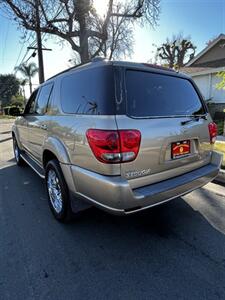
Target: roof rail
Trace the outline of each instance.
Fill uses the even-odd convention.
[[[154,68],[163,70],[172,72],[176,72],[177,71],[171,68],[165,67],[155,64],[143,63],[143,65]]]
[[[105,57],[97,56],[91,59],[93,60],[90,61],[94,62],[98,62],[107,60]]]
[[[46,80],[47,81],[56,77],[57,76],[67,72],[71,70],[81,66],[86,64],[81,64],[83,63],[79,64],[64,70],[54,75]]]
[[[56,77],[57,76],[67,72],[78,67],[79,67],[84,65],[86,65],[81,63],[77,65],[64,70],[54,75],[46,80],[47,81]],[[97,62],[104,61],[108,60],[104,57],[96,56],[98,57],[96,57],[91,60],[91,62]]]

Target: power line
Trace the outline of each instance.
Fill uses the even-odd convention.
[[[25,60],[26,57],[30,49],[29,49],[30,47],[35,48],[37,44],[37,41],[35,40],[30,44],[29,48],[28,46],[26,52],[21,61],[20,64],[18,64],[19,65],[23,64],[21,63],[26,63],[30,58],[36,56],[33,54],[37,52],[35,51],[33,51],[33,52],[30,57],[29,57]],[[46,33],[44,33],[43,35],[43,39],[45,37]],[[15,68],[17,65],[17,64],[18,60],[17,61],[14,68],[15,70]],[[28,42],[32,34],[31,32],[29,39],[28,38]]]
[[[19,65],[21,65],[23,62],[29,51],[28,49],[27,49],[22,59],[22,60]],[[14,70],[14,74],[18,73],[17,72],[17,70],[15,70],[16,66],[15,64]]]
[[[9,24],[10,24],[8,20],[7,27],[5,37],[5,41],[3,42],[3,46],[2,59],[2,63],[4,60],[4,56],[6,45],[7,40],[8,36],[9,28]]]
[[[18,57],[16,61],[15,65],[16,67],[19,60],[25,44],[24,42],[20,50]],[[15,68],[15,67],[14,66],[14,68]]]
[[[24,61],[29,51],[29,49],[27,49],[25,54],[22,59],[19,65],[21,65]],[[35,39],[31,44],[31,45],[35,44]]]
[[[18,62],[22,53],[23,49],[25,45],[26,42],[27,44],[32,36],[32,32],[31,32],[27,40],[25,41],[23,42],[25,43],[23,43],[21,48],[17,59],[13,70],[14,70],[17,65]],[[24,41],[26,38],[26,34],[25,32],[25,36]]]
[[[19,65],[20,65],[25,62],[26,62],[31,58],[33,54],[25,61],[25,59],[29,51],[28,47],[27,49]],[[17,62],[19,61],[17,61],[14,68],[14,74],[18,73],[17,72],[17,70],[15,70],[15,69],[17,65]],[[31,44],[31,45],[35,45],[35,41],[36,43],[35,39]]]

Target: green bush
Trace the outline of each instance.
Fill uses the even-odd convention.
[[[15,116],[21,113],[21,111],[19,107],[15,106],[7,106],[9,107],[4,107],[3,110],[4,110],[4,114],[10,116]]]
[[[213,121],[217,124],[218,130],[218,135],[223,135],[224,133],[224,120],[215,120]]]

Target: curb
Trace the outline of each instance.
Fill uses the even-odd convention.
[[[12,139],[12,137],[10,137],[0,140],[0,144],[1,143],[8,141]]]
[[[8,131],[0,132],[0,134],[9,134],[13,131],[10,130]]]
[[[225,187],[224,184],[218,184],[220,183],[216,181],[212,181],[214,182],[211,182],[202,187],[202,189],[212,193],[216,195],[224,198],[223,200],[225,200]]]
[[[225,170],[224,169],[220,169],[218,176],[214,179],[215,182],[220,183],[225,185]]]

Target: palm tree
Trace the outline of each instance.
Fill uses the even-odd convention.
[[[24,100],[24,104],[26,104],[25,88],[25,84],[26,85],[28,80],[25,78],[26,79],[21,79],[20,82],[21,90]]]
[[[15,66],[15,70],[20,72],[24,77],[28,79],[30,88],[30,95],[32,92],[32,80],[31,82],[32,77],[34,77],[38,71],[38,68],[34,62],[32,62],[28,64],[27,63],[23,63],[20,65],[16,67]]]

